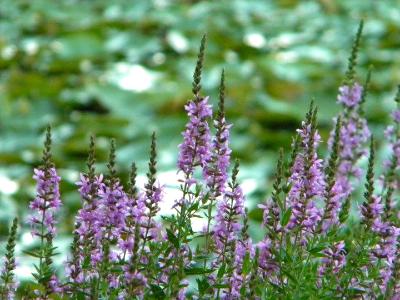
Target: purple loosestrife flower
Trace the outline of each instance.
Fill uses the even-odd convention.
[[[56,232],[55,223],[56,225],[55,214],[61,206],[61,201],[60,197],[59,184],[61,179],[58,175],[51,158],[51,130],[49,126],[47,129],[46,136],[45,145],[43,153],[43,166],[34,169],[34,174],[33,178],[36,182],[36,196],[30,203],[29,207],[31,210],[31,214],[29,218],[29,222],[31,225],[31,231],[33,236],[37,236],[41,238],[42,244],[44,239],[51,241],[54,237]]]
[[[125,222],[127,211],[127,203],[128,199],[122,187],[118,181],[108,184],[107,184],[99,190],[99,196],[98,211],[96,212],[101,218],[96,219],[97,230],[96,228],[98,234],[102,235],[101,230],[109,229],[108,235],[103,238],[112,239],[118,239],[125,228]]]
[[[221,77],[219,101],[219,105],[217,115],[214,121],[214,126],[216,129],[216,134],[212,141],[211,155],[209,163],[203,168],[203,175],[209,188],[216,198],[225,191],[225,187],[228,177],[228,170],[230,163],[231,150],[229,147],[229,141],[230,129],[232,125],[227,123],[225,117],[225,110],[224,106],[225,100],[225,95],[224,72],[223,70]]]
[[[195,166],[205,167],[211,156],[210,133],[208,122],[207,120],[212,116],[212,111],[211,107],[208,103],[209,97],[200,97],[201,85],[201,76],[205,50],[206,36],[204,35],[201,42],[195,69],[193,76],[192,90],[194,98],[185,105],[185,109],[189,117],[189,121],[186,125],[185,131],[182,134],[184,138],[183,143],[179,145],[178,168],[178,172],[181,171],[185,174],[185,184],[189,186],[189,187],[197,181],[192,178]]]
[[[70,293],[75,293],[82,288],[82,284],[94,276],[98,275],[94,269],[84,263],[85,257],[94,257],[94,253],[102,246],[99,244],[100,238],[96,226],[100,217],[97,210],[99,202],[98,191],[104,188],[103,175],[95,175],[95,137],[91,135],[87,161],[88,173],[80,173],[80,179],[76,184],[81,197],[82,208],[77,213],[75,220],[74,239],[71,248],[72,255],[66,263],[66,273],[72,285]]]
[[[368,128],[366,120],[359,114],[359,105],[361,98],[358,91],[350,99],[340,101],[345,105],[345,112],[335,119],[333,123],[337,124],[340,117],[340,137],[338,147],[338,153],[337,166],[335,172],[335,179],[334,184],[331,190],[330,207],[332,216],[331,220],[332,224],[337,223],[337,215],[345,199],[349,197],[353,189],[351,182],[351,177],[361,178],[361,170],[357,165],[358,161],[367,154],[366,147],[366,143],[370,136],[370,132]],[[334,141],[335,135],[335,130],[332,130],[328,143],[331,152],[333,150]],[[329,223],[324,223],[324,229],[330,226]],[[349,106],[349,100],[353,105]],[[343,100],[346,95],[342,95]]]
[[[318,281],[318,285],[320,285],[323,278],[327,273],[331,273],[336,276],[344,267],[346,262],[345,242],[341,241],[324,250],[323,252],[326,257],[322,258],[320,266],[318,268],[318,274],[319,278]]]
[[[222,200],[218,202],[217,207],[217,213],[215,219],[216,222],[214,228],[214,237],[217,248],[221,249],[227,245],[235,241],[239,232],[240,232],[241,228],[240,218],[244,215],[244,196],[241,187],[238,185],[236,185],[231,192],[225,192],[224,196]]]
[[[35,267],[36,271],[33,275],[41,287],[38,291],[38,296],[47,299],[54,292],[52,282],[47,279],[50,277],[55,278],[52,268],[52,258],[55,254],[54,253],[53,240],[56,233],[55,222],[55,215],[61,206],[61,201],[60,196],[59,185],[61,178],[58,176],[51,157],[51,129],[49,125],[46,130],[46,135],[42,159],[43,163],[41,167],[35,169],[33,178],[36,180],[36,196],[31,202],[29,206],[31,210],[31,214],[29,218],[29,222],[31,226],[32,235],[40,238],[40,248],[34,252],[34,256],[39,258],[39,264]]]
[[[367,154],[366,149],[366,144],[370,136],[370,132],[365,119],[362,115],[362,105],[365,100],[368,88],[371,72],[368,73],[365,88],[355,81],[355,69],[357,62],[357,58],[363,26],[363,22],[361,22],[354,40],[344,83],[339,88],[338,103],[342,104],[345,111],[333,120],[335,124],[340,121],[340,138],[338,148],[338,159],[335,177],[335,184],[332,189],[335,193],[335,205],[331,208],[334,210],[333,215],[337,215],[340,208],[345,200],[351,195],[353,188],[350,180],[353,176],[357,178],[361,177],[361,170],[357,165],[358,160]],[[332,130],[328,143],[331,152],[333,148],[336,130]],[[338,222],[334,218],[333,223]],[[325,227],[330,224],[324,224]]]
[[[268,236],[273,239],[273,235],[280,233],[282,231],[282,227],[280,223],[279,224],[280,212],[280,208],[277,203],[273,199],[269,199],[265,204],[261,204],[257,206],[263,210],[263,224],[268,230]]]
[[[80,180],[75,184],[80,187],[79,189],[83,202],[82,200],[83,207],[78,211],[76,219],[77,225],[77,231],[83,240],[86,236],[91,236],[93,230],[95,230],[96,223],[100,217],[97,210],[100,201],[99,198],[99,191],[105,190],[105,185],[103,182],[103,175],[101,174],[95,177],[91,183],[87,175],[81,174],[80,176]]]
[[[356,83],[352,84],[354,85],[342,85],[339,89],[338,102],[349,108],[353,108],[360,104],[363,88],[360,84]]]
[[[212,115],[211,107],[208,103],[209,96],[201,99],[190,100],[188,104],[184,105],[189,117],[189,122],[186,126],[185,130],[182,134],[184,138],[183,143],[179,145],[178,169],[184,173],[187,180],[192,176],[195,167],[198,166],[205,167],[210,159],[211,155],[210,129],[207,121]]]
[[[374,222],[373,229],[381,238],[379,243],[375,247],[372,251],[371,255],[372,261],[376,263],[381,262],[380,273],[380,278],[379,287],[383,293],[385,292],[389,281],[391,279],[396,258],[396,254],[398,250],[398,238],[400,235],[400,228],[397,227],[387,222],[382,222],[378,220]]]
[[[37,193],[36,196],[31,202],[29,206],[31,210],[31,215],[28,222],[31,224],[31,229],[32,235],[45,238],[54,238],[56,232],[55,223],[56,225],[55,214],[61,206],[61,202],[59,188],[59,184],[61,179],[57,174],[56,170],[54,167],[47,170],[41,169],[34,169],[34,174],[33,178],[37,181],[36,188]]]
[[[213,230],[213,234],[217,258],[215,262],[213,263],[214,267],[225,265],[229,266],[234,263],[236,244],[237,240],[239,239],[240,233],[243,228],[241,220],[245,215],[245,210],[244,203],[245,199],[241,188],[237,181],[237,177],[239,170],[239,163],[236,159],[232,174],[232,178],[229,184],[229,190],[224,193],[223,197],[219,201],[217,205],[217,211],[215,219],[215,224]],[[217,280],[221,280],[225,283],[228,283],[229,279],[223,276]],[[219,298],[220,294],[220,288],[218,288],[216,297]]]
[[[270,238],[266,237],[264,240],[259,242],[256,246],[259,250],[259,265],[261,270],[261,274],[263,278],[271,278],[272,275],[276,274],[277,271],[278,273],[279,268],[277,263],[274,258],[272,252],[273,251],[272,242]]]
[[[361,170],[357,165],[358,160],[367,154],[365,145],[371,135],[365,119],[360,113],[361,102],[362,98],[362,86],[355,82],[354,84],[341,86],[339,90],[338,102],[343,104],[344,112],[339,115],[341,121],[338,160],[335,188],[337,196],[341,202],[350,195],[353,189],[350,180],[352,176],[359,178],[361,175]],[[333,143],[336,131],[332,130],[328,143],[331,151],[333,151]],[[334,123],[338,123],[338,118],[334,118]]]
[[[315,128],[316,124],[316,111],[312,105],[307,116],[307,121],[302,123],[302,128],[297,131],[301,141],[301,145],[293,166],[291,172],[292,174],[287,182],[292,186],[286,199],[288,206],[292,208],[292,214],[288,225],[288,229],[292,229],[298,226],[308,232],[315,230],[317,225],[321,219],[322,211],[316,206],[315,197],[322,197],[324,193],[324,188],[325,184],[324,177],[322,170],[322,160],[318,158],[316,151],[321,140],[320,136]]]
[[[373,223],[374,224],[378,224],[374,221],[380,220],[383,210],[383,205],[381,202],[381,197],[376,195],[373,195],[370,202],[366,205],[362,205],[361,208],[361,213],[363,217],[364,221],[369,221]]]
[[[112,243],[118,240],[121,234],[125,229],[126,225],[126,218],[128,211],[128,197],[123,188],[116,174],[115,163],[115,141],[112,139],[110,151],[108,167],[110,175],[107,181],[98,191],[98,199],[96,211],[97,216],[95,226],[95,236],[100,238],[103,242],[105,238],[107,241]]]
[[[141,296],[143,295],[144,288],[146,287],[147,283],[147,279],[141,272],[137,270],[133,270],[133,266],[125,264],[123,267],[124,274],[123,275],[123,279],[127,287],[128,291],[127,290],[128,295],[132,295]]]
[[[229,278],[229,282],[230,286],[227,295],[226,299],[240,299],[241,296],[240,291],[241,289],[246,283],[250,277],[250,274],[243,274],[243,264],[247,253],[251,259],[254,255],[254,249],[252,243],[250,239],[244,241],[238,240],[235,245],[234,258],[234,263],[233,261],[234,268],[232,276]]]
[[[164,191],[164,187],[157,181],[157,162],[156,141],[156,137],[154,131],[153,133],[151,141],[150,153],[150,157],[148,165],[149,169],[147,173],[147,182],[145,185],[145,191],[144,204],[146,208],[145,214],[143,218],[144,220],[142,227],[144,227],[143,243],[142,245],[141,256],[143,256],[143,252],[145,249],[146,243],[157,238],[159,232],[157,223],[154,219],[160,209],[159,205],[163,198]]]
[[[382,176],[383,185],[383,189],[385,193],[384,197],[385,203],[385,215],[386,219],[390,219],[394,213],[392,213],[394,206],[393,195],[395,191],[400,189],[400,180],[398,175],[400,168],[400,86],[398,86],[398,90],[395,99],[396,104],[397,102],[397,108],[393,114],[394,125],[389,126],[385,131],[385,136],[389,143],[392,153],[390,160],[384,163],[385,169],[384,173]]]

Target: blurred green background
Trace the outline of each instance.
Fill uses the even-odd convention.
[[[64,206],[60,221],[59,247],[68,247],[66,236],[71,230],[73,222],[72,214],[81,206],[74,183],[84,166],[90,133],[97,134],[99,170],[105,170],[109,139],[114,136],[117,141],[119,170],[125,178],[131,161],[137,161],[140,175],[145,175],[151,131],[156,130],[158,139],[160,180],[163,184],[175,171],[177,148],[186,119],[183,106],[191,96],[191,81],[201,36],[206,32],[208,40],[203,79],[203,91],[216,106],[220,71],[225,67],[227,84],[227,118],[234,124],[232,142],[234,153],[242,162],[241,180],[248,197],[252,220],[258,222],[261,214],[254,207],[265,198],[275,164],[277,148],[289,146],[293,132],[298,126],[312,97],[320,108],[319,121],[322,135],[326,142],[333,115],[340,109],[336,102],[337,88],[343,77],[352,41],[360,19],[366,20],[357,76],[363,83],[369,65],[373,64],[372,90],[366,106],[367,117],[375,131],[380,131],[388,120],[388,113],[394,106],[392,101],[396,85],[400,82],[400,2],[395,0],[309,1],[280,0],[272,1],[233,0],[201,1],[143,0],[139,1],[77,0],[2,0],[0,5],[0,236],[4,240],[11,217],[19,215],[24,223],[28,201],[34,196],[32,169],[39,164],[45,126],[51,123],[54,135],[54,158],[63,178],[62,195]],[[19,251],[33,245],[25,224],[20,236]]]

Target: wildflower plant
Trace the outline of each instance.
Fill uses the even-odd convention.
[[[33,171],[37,185],[35,198],[31,201],[29,222],[33,237],[39,241],[38,248],[28,253],[37,259],[29,299],[354,299],[400,299],[400,232],[398,194],[400,183],[400,87],[395,98],[397,107],[392,114],[393,124],[384,131],[391,153],[384,165],[382,174],[377,175],[376,145],[365,118],[363,105],[366,100],[371,76],[370,71],[364,86],[357,80],[356,65],[363,25],[361,22],[353,45],[345,78],[339,89],[337,101],[344,108],[334,119],[329,139],[326,144],[318,131],[318,110],[313,100],[303,121],[294,135],[291,150],[280,150],[270,196],[258,206],[263,214],[261,228],[265,234],[259,242],[250,237],[246,201],[239,177],[240,164],[230,148],[230,125],[225,112],[225,71],[221,73],[217,110],[214,114],[210,98],[202,94],[201,79],[206,47],[206,36],[202,40],[193,78],[192,97],[185,106],[188,121],[182,134],[183,140],[178,149],[177,165],[179,180],[172,215],[160,215],[160,205],[167,191],[157,177],[157,140],[155,132],[151,137],[146,184],[138,187],[136,163],[132,163],[128,183],[118,177],[115,141],[111,139],[107,174],[98,173],[95,167],[95,137],[90,138],[87,167],[76,184],[81,200],[81,207],[76,215],[70,251],[65,263],[65,275],[56,274],[52,261],[57,254],[55,246],[57,215],[62,206],[59,186],[61,179],[52,160],[50,126],[46,131],[42,165]],[[15,274],[15,245],[17,238],[17,218],[11,228],[0,278],[0,294],[3,299],[14,299],[18,284]],[[197,231],[192,227],[195,219],[201,219],[205,227]],[[360,200],[354,190],[364,188],[364,197]],[[369,161],[365,171],[359,163],[363,158]],[[321,149],[327,145],[328,155],[324,156]]]

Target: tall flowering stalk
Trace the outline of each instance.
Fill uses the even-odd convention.
[[[361,174],[361,170],[357,165],[358,161],[367,154],[365,146],[370,136],[370,132],[365,119],[362,115],[362,105],[365,100],[367,91],[355,79],[355,69],[357,62],[357,58],[363,27],[363,22],[361,22],[358,29],[353,45],[351,54],[349,58],[348,68],[345,81],[339,88],[338,102],[343,106],[343,112],[339,116],[334,119],[334,123],[341,122],[339,137],[340,135],[339,146],[334,146],[334,140],[336,134],[334,129],[332,132],[328,144],[332,153],[335,147],[338,147],[338,159],[334,183],[331,189],[336,194],[335,199],[336,204],[332,208],[332,216],[337,215],[344,201],[351,195],[353,188],[351,182],[352,177],[360,178]],[[367,86],[369,82],[370,72],[367,81]],[[338,220],[333,220],[334,224]]]
[[[96,213],[98,217],[96,220],[96,231],[95,236],[99,237],[99,243],[101,247],[98,252],[98,257],[95,257],[95,261],[99,260],[99,275],[98,284],[102,289],[102,285],[108,284],[111,288],[107,295],[109,297],[113,295],[118,294],[120,286],[120,279],[116,270],[112,267],[118,260],[118,252],[113,246],[119,242],[121,234],[125,231],[126,225],[127,205],[128,199],[118,178],[116,168],[115,141],[111,139],[108,167],[109,174],[108,178],[98,193],[99,199]]]
[[[337,171],[338,165],[339,144],[340,140],[340,133],[341,123],[340,116],[337,120],[335,128],[335,133],[332,145],[331,154],[328,161],[328,164],[325,170],[325,179],[326,183],[325,188],[325,206],[320,225],[320,229],[325,232],[333,225],[337,225],[339,222],[339,217],[338,213],[341,205],[340,200],[340,191],[338,191],[338,187],[335,181],[335,175]]]
[[[243,220],[243,225],[240,237],[235,244],[234,256],[233,263],[233,270],[229,280],[229,286],[228,291],[226,295],[228,299],[240,299],[247,295],[247,285],[250,278],[249,269],[250,260],[254,257],[254,247],[250,238],[248,234],[248,225],[247,210],[246,208]]]
[[[137,169],[135,163],[132,163],[131,167],[128,197],[128,210],[129,210],[126,222],[127,224],[125,239],[120,239],[120,249],[124,251],[124,260],[126,252],[131,256],[123,267],[125,285],[127,286],[126,293],[128,297],[143,296],[144,286],[147,282],[147,278],[142,273],[139,269],[140,242],[143,232],[142,224],[144,224],[145,213],[146,207],[143,193],[139,193],[136,184]]]
[[[228,178],[228,170],[230,163],[231,150],[229,146],[229,139],[231,124],[226,123],[225,112],[225,78],[224,71],[222,71],[220,84],[218,112],[214,121],[214,126],[216,130],[215,138],[213,137],[211,148],[212,153],[208,164],[203,168],[204,177],[213,197],[217,197],[222,194],[225,190],[226,183]]]
[[[214,205],[215,199],[224,193],[225,191],[228,175],[228,170],[230,163],[231,150],[229,146],[229,132],[231,125],[226,122],[225,115],[225,80],[224,69],[221,74],[219,93],[219,102],[217,115],[214,121],[214,126],[217,130],[212,142],[212,154],[208,163],[203,169],[203,176],[206,180],[206,184],[209,189],[207,213],[207,222],[205,236],[205,252],[207,257],[209,250],[209,241],[212,216],[212,212]],[[206,267],[207,261],[205,258],[204,264]]]
[[[215,219],[216,222],[213,229],[214,239],[217,255],[217,266],[221,267],[228,270],[231,268],[234,263],[234,254],[236,249],[241,252],[236,257],[242,253],[236,246],[236,242],[241,231],[242,227],[240,220],[245,215],[244,202],[245,199],[241,188],[237,180],[237,176],[239,171],[239,163],[236,159],[232,174],[231,182],[229,184],[229,190],[224,193],[223,199],[220,200],[217,205],[217,213]],[[222,274],[217,282],[220,281],[228,281]],[[217,291],[217,299],[220,295],[221,289],[218,286]],[[228,290],[228,294],[232,291]]]
[[[146,248],[151,241],[155,241],[157,238],[157,232],[158,230],[157,225],[154,219],[156,215],[160,209],[158,204],[162,201],[163,189],[157,181],[157,167],[156,137],[154,132],[153,133],[151,141],[150,154],[149,169],[147,173],[147,182],[145,186],[145,192],[144,205],[146,208],[143,218],[142,227],[144,232],[142,238],[143,241],[140,252],[140,257],[139,261],[144,257],[149,249]]]
[[[4,260],[4,264],[1,271],[0,278],[1,279],[0,284],[0,293],[1,299],[7,299],[11,300],[14,299],[16,290],[18,285],[18,282],[15,277],[14,272],[16,267],[15,256],[15,251],[16,239],[18,223],[18,218],[14,218],[9,234],[8,240],[6,248],[6,252]]]
[[[263,226],[265,226],[267,230],[266,235],[262,241],[257,244],[257,249],[259,252],[258,263],[263,278],[271,278],[272,274],[277,274],[278,268],[278,263],[272,253],[273,249],[283,249],[282,241],[283,227],[280,221],[282,211],[286,211],[286,202],[281,200],[280,195],[284,189],[284,174],[283,151],[281,148],[276,168],[276,171],[271,198],[266,201],[266,203],[258,206],[263,210]]]
[[[193,89],[194,99],[190,100],[185,106],[185,109],[189,117],[189,121],[186,126],[185,130],[182,134],[184,139],[183,143],[179,145],[178,169],[185,175],[185,184],[192,185],[196,181],[192,178],[195,166],[206,167],[208,162],[211,158],[210,131],[208,123],[208,119],[212,117],[212,112],[211,107],[208,103],[209,97],[200,97],[201,83],[201,72],[204,58],[205,44],[205,36],[203,36],[200,47],[196,68],[193,77]]]
[[[383,177],[383,187],[382,194],[384,198],[384,225],[382,229],[382,245],[378,250],[380,255],[383,252],[386,264],[381,272],[382,278],[381,287],[386,289],[386,296],[395,299],[400,299],[400,237],[400,224],[398,220],[398,210],[395,206],[394,196],[395,192],[399,190],[400,183],[398,174],[400,169],[400,87],[399,85],[395,99],[396,108],[392,115],[394,125],[388,126],[385,132],[385,136],[389,141],[392,152],[390,161],[386,163],[386,168]],[[397,210],[397,217],[395,213]]]
[[[95,164],[95,137],[91,135],[90,140],[87,163],[88,172],[80,174],[80,180],[75,184],[79,187],[79,191],[81,198],[82,207],[78,212],[76,217],[74,235],[74,239],[71,250],[72,254],[71,260],[67,263],[67,267],[66,271],[69,276],[72,287],[72,294],[83,291],[87,288],[86,284],[91,280],[98,275],[94,268],[98,260],[92,260],[90,256],[96,257],[100,246],[99,242],[100,238],[98,229],[96,231],[97,221],[99,217],[97,212],[98,202],[98,191],[103,188],[104,184],[102,175],[96,175]]]
[[[310,109],[306,117],[306,121],[302,123],[302,128],[297,130],[301,143],[300,150],[297,154],[291,172],[292,174],[288,181],[291,188],[286,198],[287,206],[292,209],[292,214],[287,227],[290,231],[295,228],[300,231],[300,241],[302,242],[301,238],[316,230],[318,224],[321,220],[321,211],[316,205],[315,199],[323,197],[325,182],[322,167],[322,160],[318,158],[317,149],[321,139],[316,127],[316,116],[317,112],[312,103]]]
[[[191,226],[191,219],[198,211],[200,204],[199,193],[190,188],[197,182],[194,172],[196,167],[206,168],[207,165],[211,158],[211,138],[208,120],[212,115],[211,105],[208,104],[209,97],[200,97],[201,85],[201,76],[205,50],[206,36],[204,35],[201,41],[197,62],[193,77],[193,83],[192,90],[194,98],[185,105],[185,109],[189,118],[188,122],[183,133],[183,143],[179,144],[178,164],[177,162],[178,172],[182,173],[184,177],[180,188],[182,192],[182,196],[176,200],[174,207],[177,212],[177,217],[172,219],[171,230],[169,236],[176,235],[177,239],[174,239],[174,254],[172,255],[173,269],[178,269],[173,278],[169,283],[169,292],[173,297],[177,297],[179,292],[179,286],[186,285],[181,283],[184,276],[183,271],[186,259],[184,253],[188,253],[181,241],[187,241],[193,233]]]
[[[393,199],[395,191],[400,188],[399,172],[400,168],[400,87],[399,85],[395,99],[396,104],[396,108],[392,114],[392,117],[394,124],[387,127],[385,131],[385,136],[389,141],[392,153],[391,158],[385,165],[386,169],[383,175],[383,188],[382,195],[384,195],[385,209],[385,217],[388,221],[394,217],[392,213],[394,208],[394,199]]]
[[[324,284],[324,277],[333,276],[336,282],[335,283],[337,287],[340,276],[339,278],[339,274],[344,267],[346,263],[346,257],[345,244],[343,240],[339,242],[334,244],[323,251],[324,257],[322,258],[320,266],[318,268],[318,276],[319,278],[317,283],[320,288]]]
[[[372,227],[376,228],[381,220],[381,215],[383,210],[383,206],[381,202],[381,197],[374,194],[374,162],[375,158],[374,141],[373,137],[371,137],[370,146],[370,154],[368,163],[368,167],[366,177],[366,181],[365,186],[366,190],[364,194],[365,202],[362,203],[361,209],[362,221],[366,226],[368,230]]]
[[[30,203],[31,214],[29,220],[32,235],[40,239],[40,244],[39,249],[31,254],[39,259],[39,264],[36,268],[36,272],[33,275],[41,287],[37,292],[38,296],[44,299],[48,299],[53,292],[58,290],[52,268],[52,257],[54,254],[53,240],[56,233],[56,225],[55,215],[59,210],[61,206],[61,201],[60,197],[59,184],[61,179],[58,175],[52,160],[51,149],[51,129],[48,125],[46,132],[46,136],[44,146],[42,162],[42,166],[34,170],[34,175],[33,177],[36,181],[36,197]]]

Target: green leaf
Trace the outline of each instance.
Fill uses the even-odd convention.
[[[292,208],[288,208],[283,214],[281,220],[281,226],[283,226],[283,227],[287,225],[290,219],[292,212]]]
[[[23,252],[23,253],[28,255],[34,257],[38,258],[43,257],[39,251],[35,250],[32,251],[26,250],[24,251]]]
[[[185,268],[185,274],[188,275],[199,275],[211,273],[214,270],[210,269],[206,269],[202,267],[192,267],[188,268]]]
[[[202,295],[207,292],[207,290],[210,288],[210,284],[209,284],[207,279],[205,278],[201,278],[203,279],[196,279],[197,284],[198,286],[199,294]]]
[[[326,246],[317,246],[313,248],[307,251],[311,254],[314,254],[326,249]]]
[[[283,268],[282,273],[285,275],[296,284],[298,283],[298,281],[296,277],[291,274],[286,269],[285,271]]]
[[[219,269],[217,274],[217,278],[220,278],[218,279],[222,278],[225,273],[226,264],[224,262]]]
[[[172,243],[173,244],[175,248],[179,248],[179,241],[177,237],[175,235],[170,229],[166,229],[168,241]]]
[[[244,275],[245,275],[249,274],[251,267],[250,255],[247,251],[244,259],[243,262],[243,264],[242,271]]]
[[[166,296],[164,292],[160,286],[153,284],[150,285],[150,286],[152,293],[155,297],[155,299],[165,299],[166,297]]]

